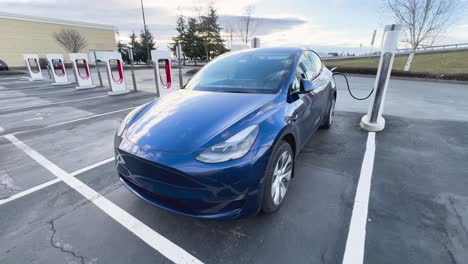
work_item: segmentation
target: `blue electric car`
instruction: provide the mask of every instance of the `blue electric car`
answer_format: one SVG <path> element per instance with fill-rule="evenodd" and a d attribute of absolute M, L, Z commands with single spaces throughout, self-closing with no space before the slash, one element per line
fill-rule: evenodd
<path fill-rule="evenodd" d="M 229 53 L 219 57 L 205 66 L 181 89 L 137 108 L 125 118 L 118 130 L 115 139 L 116 166 L 122 183 L 132 192 L 141 198 L 157 206 L 185 215 L 204 218 L 234 218 L 256 214 L 260 211 L 269 213 L 278 209 L 284 201 L 291 181 L 294 175 L 294 162 L 297 155 L 317 128 L 330 128 L 333 120 L 336 97 L 336 90 L 332 75 L 315 52 L 298 48 L 261 48 Z"/>

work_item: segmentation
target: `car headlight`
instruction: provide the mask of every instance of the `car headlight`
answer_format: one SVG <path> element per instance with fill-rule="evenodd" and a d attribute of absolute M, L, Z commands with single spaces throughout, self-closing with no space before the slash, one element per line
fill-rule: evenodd
<path fill-rule="evenodd" d="M 258 125 L 254 125 L 244 129 L 225 141 L 221 143 L 215 145 L 207 149 L 198 155 L 196 159 L 202 162 L 209 163 L 217 163 L 240 158 L 247 154 L 247 153 L 251 148 L 258 134 L 259 130 Z"/>
<path fill-rule="evenodd" d="M 123 120 L 120 125 L 117 131 L 117 136 L 120 137 L 121 137 L 127 125 L 135 115 L 136 114 L 147 105 L 150 103 L 150 102 L 136 108 L 129 113 Z"/>

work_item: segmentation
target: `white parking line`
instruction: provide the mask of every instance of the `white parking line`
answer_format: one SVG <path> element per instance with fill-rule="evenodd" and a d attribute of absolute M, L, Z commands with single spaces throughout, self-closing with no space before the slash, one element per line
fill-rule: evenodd
<path fill-rule="evenodd" d="M 96 205 L 100 209 L 150 246 L 175 263 L 203 263 L 190 254 L 143 223 L 122 209 L 76 178 L 66 172 L 37 152 L 22 142 L 13 135 L 6 135 L 5 137 L 16 146 L 41 165 L 52 173 L 58 178 Z"/>
<path fill-rule="evenodd" d="M 83 173 L 90 170 L 105 164 L 109 162 L 113 161 L 116 159 L 113 157 L 106 159 L 96 163 L 90 165 L 81 169 L 75 171 L 69 174 L 72 176 L 75 176 Z"/>
<path fill-rule="evenodd" d="M 365 246 L 366 229 L 369 199 L 371 184 L 375 153 L 375 132 L 369 132 L 366 145 L 366 149 L 363 160 L 355 197 L 348 235 L 343 259 L 342 264 L 354 264 L 363 263 Z"/>
<path fill-rule="evenodd" d="M 57 183 L 61 181 L 61 180 L 57 178 L 52 180 L 51 180 L 31 188 L 21 192 L 15 194 L 7 198 L 3 199 L 0 200 L 0 205 L 6 204 L 7 203 L 18 199 L 23 197 L 40 190 Z"/>
<path fill-rule="evenodd" d="M 62 181 L 58 178 L 55 179 L 51 180 L 31 188 L 15 194 L 9 197 L 4 199 L 0 199 L 0 205 L 13 201 L 45 188 Z M 114 160 L 115 158 L 113 157 L 96 163 L 86 167 L 70 173 L 70 175 L 74 177 L 80 174 L 107 163 Z"/>
<path fill-rule="evenodd" d="M 108 115 L 126 111 L 132 110 L 138 107 L 129 107 L 131 108 L 127 108 L 113 111 L 94 115 L 76 119 L 62 122 L 41 127 L 28 130 L 20 131 L 12 133 L 12 135 L 15 135 L 25 133 L 42 129 L 54 127 L 68 124 L 85 120 L 91 119 Z"/>
<path fill-rule="evenodd" d="M 4 97 L 0 98 L 1 99 L 12 99 L 28 97 L 34 97 L 47 95 L 62 94 L 66 93 L 78 95 L 81 94 L 85 94 L 85 92 L 85 91 L 76 90 L 74 87 L 70 87 L 69 90 L 65 91 L 58 91 L 46 93 L 32 94 L 11 95 L 8 97 Z M 90 89 L 86 91 L 87 92 L 91 90 L 92 91 L 94 90 L 95 92 L 95 89 Z M 9 95 L 7 94 L 0 94 L 0 96 L 3 95 Z M 104 90 L 100 90 L 103 91 L 104 93 Z"/>
<path fill-rule="evenodd" d="M 100 95 L 102 96 L 97 96 L 85 98 L 71 100 L 55 102 L 54 103 L 42 104 L 28 106 L 22 107 L 13 108 L 5 109 L 0 110 L 0 112 L 11 111 L 13 111 L 25 109 L 37 107 L 48 106 L 60 104 L 83 101 L 87 100 L 91 100 L 99 98 L 108 97 L 108 95 Z"/>

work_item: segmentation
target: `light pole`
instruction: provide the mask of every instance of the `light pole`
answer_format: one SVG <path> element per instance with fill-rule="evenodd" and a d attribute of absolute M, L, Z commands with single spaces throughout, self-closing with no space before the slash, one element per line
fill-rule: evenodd
<path fill-rule="evenodd" d="M 141 0 L 142 18 L 143 16 L 144 31 L 146 38 L 147 57 L 147 64 L 149 63 L 151 59 L 150 56 L 150 50 L 148 38 L 148 33 L 145 18 L 144 8 L 143 4 L 143 0 Z"/>

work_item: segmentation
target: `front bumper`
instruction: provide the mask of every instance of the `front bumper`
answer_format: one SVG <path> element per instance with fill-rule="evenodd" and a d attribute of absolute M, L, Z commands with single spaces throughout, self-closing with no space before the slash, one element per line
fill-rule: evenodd
<path fill-rule="evenodd" d="M 206 218 L 227 219 L 253 215 L 259 211 L 263 194 L 263 180 L 270 153 L 270 147 L 264 147 L 252 150 L 241 159 L 214 164 L 207 164 L 195 160 L 193 154 L 177 154 L 144 149 L 124 139 L 116 139 L 116 166 L 123 185 L 135 194 L 146 201 L 163 208 L 177 213 L 193 217 Z"/>

